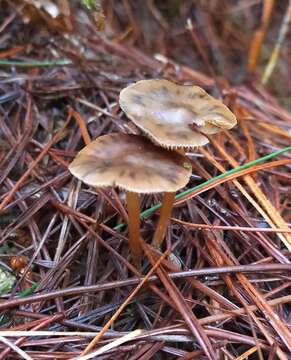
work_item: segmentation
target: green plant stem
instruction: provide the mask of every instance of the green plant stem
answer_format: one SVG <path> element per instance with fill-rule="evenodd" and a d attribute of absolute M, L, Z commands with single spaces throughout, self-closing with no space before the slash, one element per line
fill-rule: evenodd
<path fill-rule="evenodd" d="M 28 67 L 45 67 L 62 66 L 69 65 L 73 63 L 69 60 L 62 59 L 64 60 L 46 61 L 37 61 L 33 60 L 29 61 L 7 60 L 0 60 L 0 66 L 9 66 Z"/>
<path fill-rule="evenodd" d="M 234 174 L 240 171 L 262 163 L 273 158 L 278 156 L 286 152 L 291 151 L 291 145 L 282 149 L 264 156 L 240 166 L 237 167 L 219 175 L 208 180 L 179 194 L 175 196 L 175 200 L 179 200 L 188 195 L 208 185 L 226 177 L 232 174 Z M 161 207 L 161 203 L 157 203 L 157 204 L 147 209 L 140 214 L 142 219 L 143 219 L 149 216 Z M 123 228 L 126 224 L 123 223 L 116 226 L 113 230 L 119 230 Z"/>
<path fill-rule="evenodd" d="M 33 291 L 37 288 L 38 284 L 37 283 L 33 283 L 31 287 L 24 290 L 18 293 L 18 296 L 21 297 L 25 297 L 33 293 Z"/>

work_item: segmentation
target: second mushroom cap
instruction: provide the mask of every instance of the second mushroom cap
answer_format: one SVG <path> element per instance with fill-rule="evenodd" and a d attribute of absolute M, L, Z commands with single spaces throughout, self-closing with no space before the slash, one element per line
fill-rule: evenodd
<path fill-rule="evenodd" d="M 208 138 L 202 134 L 214 134 L 224 129 L 229 129 L 236 125 L 237 121 L 235 115 L 220 101 L 207 94 L 203 89 L 197 86 L 179 85 L 163 79 L 154 79 L 150 80 L 141 80 L 129 86 L 121 91 L 119 101 L 121 107 L 126 114 L 132 121 L 155 141 L 160 145 L 166 147 L 189 147 L 202 146 L 208 143 Z"/>
<path fill-rule="evenodd" d="M 91 186 L 116 186 L 132 192 L 145 193 L 169 192 L 176 191 L 183 187 L 188 183 L 192 170 L 191 165 L 187 158 L 179 153 L 161 148 L 142 136 L 137 135 L 119 134 L 118 133 L 101 136 L 81 150 L 69 167 L 70 172 L 79 179 Z"/>

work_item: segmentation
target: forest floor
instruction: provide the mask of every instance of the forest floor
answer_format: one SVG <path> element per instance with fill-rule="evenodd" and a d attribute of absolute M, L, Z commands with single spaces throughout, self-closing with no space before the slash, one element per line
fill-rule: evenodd
<path fill-rule="evenodd" d="M 290 33 L 291 1 L 208 1 L 170 1 L 104 1 L 103 14 L 98 7 L 90 11 L 77 1 L 0 1 L 0 309 L 0 359 L 120 359 L 135 360 L 158 359 L 269 359 L 287 360 L 291 353 L 290 316 L 291 184 L 291 142 Z M 128 233 L 124 221 L 127 217 L 124 191 L 93 188 L 77 181 L 68 171 L 68 165 L 85 144 L 103 134 L 134 131 L 129 121 L 119 107 L 119 91 L 136 80 L 164 77 L 177 83 L 199 85 L 212 95 L 222 100 L 236 115 L 239 124 L 233 129 L 211 137 L 209 145 L 186 152 L 193 166 L 193 174 L 186 188 L 182 189 L 174 207 L 163 250 L 173 261 L 153 258 L 150 252 L 144 255 L 142 268 L 134 267 L 128 245 Z M 143 195 L 140 200 L 143 213 L 141 233 L 145 242 L 150 243 L 158 220 L 160 195 Z M 280 48 L 278 58 L 273 51 L 275 46 Z"/>

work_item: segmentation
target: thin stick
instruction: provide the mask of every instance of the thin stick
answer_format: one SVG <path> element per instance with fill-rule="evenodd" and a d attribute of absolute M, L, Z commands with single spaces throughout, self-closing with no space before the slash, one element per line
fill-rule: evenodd
<path fill-rule="evenodd" d="M 160 248 L 164 239 L 169 221 L 173 207 L 175 199 L 175 195 L 174 191 L 169 193 L 165 193 L 160 211 L 160 215 L 158 223 L 155 232 L 152 242 L 152 245 L 157 248 Z"/>
<path fill-rule="evenodd" d="M 91 143 L 91 138 L 88 131 L 86 122 L 79 113 L 72 108 L 69 108 L 69 115 L 74 117 L 80 129 L 81 134 L 85 144 L 87 145 Z"/>
<path fill-rule="evenodd" d="M 257 351 L 257 346 L 254 346 L 252 347 L 246 351 L 241 355 L 234 360 L 243 360 L 245 359 L 252 354 Z"/>
<path fill-rule="evenodd" d="M 252 40 L 250 45 L 248 59 L 248 70 L 252 72 L 254 72 L 257 66 L 257 64 L 261 51 L 262 45 L 269 27 L 270 21 L 272 15 L 272 11 L 274 6 L 274 0 L 265 0 L 263 4 L 263 9 L 261 19 L 261 23 L 260 28 L 256 31 L 254 32 Z"/>
<path fill-rule="evenodd" d="M 0 337 L 0 341 L 7 345 L 8 346 L 24 359 L 29 360 L 33 360 L 32 358 L 17 346 L 12 342 L 6 339 L 5 337 L 1 336 Z"/>
<path fill-rule="evenodd" d="M 81 356 L 75 359 L 78 360 L 88 360 L 96 356 L 98 356 L 114 348 L 119 346 L 124 343 L 132 340 L 138 336 L 142 334 L 142 330 L 138 329 L 137 329 L 115 340 L 110 343 L 105 345 L 99 349 L 87 355 Z"/>
<path fill-rule="evenodd" d="M 262 83 L 265 84 L 267 83 L 277 63 L 281 49 L 281 48 L 286 37 L 291 20 L 291 0 L 289 0 L 288 8 L 287 9 L 284 16 L 280 29 L 277 41 L 273 50 L 271 56 L 265 69 L 264 73 L 262 77 Z"/>
<path fill-rule="evenodd" d="M 160 265 L 165 258 L 168 254 L 168 251 L 166 251 L 153 266 L 146 275 L 143 279 L 138 285 L 131 293 L 128 297 L 121 305 L 106 324 L 104 325 L 102 330 L 98 333 L 94 339 L 90 342 L 82 353 L 81 356 L 88 354 L 90 350 L 91 351 L 93 347 L 97 345 L 99 341 L 103 336 L 109 329 L 114 322 L 119 316 L 125 308 L 144 285 L 148 280 L 149 278 Z"/>
<path fill-rule="evenodd" d="M 129 246 L 131 250 L 132 256 L 134 263 L 138 266 L 140 265 L 142 252 L 140 234 L 140 208 L 139 197 L 137 193 L 132 192 L 128 191 L 126 195 L 128 214 L 129 243 Z"/>
<path fill-rule="evenodd" d="M 230 230 L 234 231 L 253 232 L 278 233 L 290 233 L 291 235 L 291 228 L 289 229 L 277 228 L 263 228 L 251 227 L 231 226 L 215 225 L 201 224 L 197 224 L 183 221 L 179 219 L 175 218 L 171 218 L 170 220 L 176 223 L 183 225 L 187 227 L 202 230 L 200 229 L 205 229 L 210 231 L 215 230 L 224 230 L 228 231 Z"/>

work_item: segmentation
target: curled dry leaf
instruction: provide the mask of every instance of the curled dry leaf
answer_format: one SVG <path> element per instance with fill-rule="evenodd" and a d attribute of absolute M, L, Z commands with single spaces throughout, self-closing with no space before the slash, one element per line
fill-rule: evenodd
<path fill-rule="evenodd" d="M 43 19 L 47 27 L 57 28 L 59 30 L 72 32 L 73 28 L 72 21 L 71 6 L 68 0 L 57 1 L 47 0 L 23 0 L 24 6 L 22 10 L 23 18 L 24 23 L 35 22 L 39 22 L 43 23 Z"/>
<path fill-rule="evenodd" d="M 10 260 L 10 265 L 14 272 L 19 273 L 25 268 L 28 262 L 28 258 L 26 256 L 20 255 L 16 255 L 18 256 L 13 256 Z"/>

